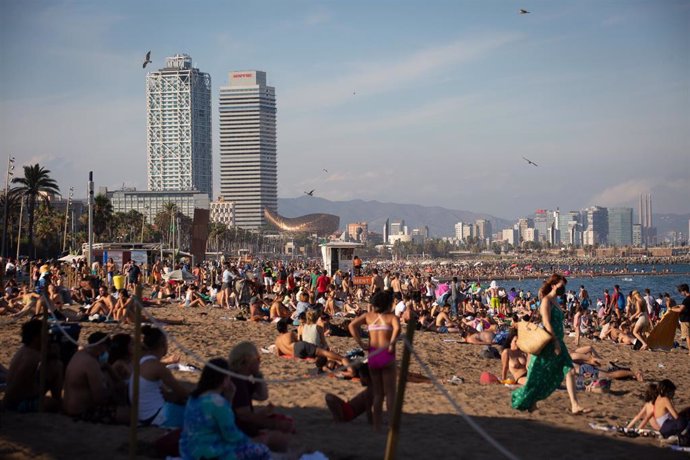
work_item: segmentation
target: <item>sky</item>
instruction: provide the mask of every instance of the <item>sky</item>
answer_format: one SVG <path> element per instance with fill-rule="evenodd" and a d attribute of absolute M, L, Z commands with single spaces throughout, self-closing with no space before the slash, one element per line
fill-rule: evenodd
<path fill-rule="evenodd" d="M 636 207 L 640 193 L 652 193 L 654 212 L 690 213 L 690 1 L 492 1 L 389 0 L 307 1 L 67 1 L 3 0 L 0 7 L 0 170 L 4 170 L 8 155 L 15 156 L 18 166 L 38 163 L 50 170 L 64 192 L 74 186 L 76 197 L 85 197 L 88 172 L 93 170 L 96 186 L 146 188 L 146 123 L 144 54 L 151 49 L 154 69 L 163 68 L 165 57 L 180 53 L 190 54 L 196 67 L 212 76 L 214 190 L 219 191 L 218 94 L 230 71 L 251 69 L 267 71 L 268 84 L 276 88 L 279 198 L 301 197 L 306 189 L 329 200 L 359 199 L 441 206 L 513 219 L 541 209 L 577 210 L 591 205 Z M 539 164 L 531 167 L 522 157 Z M 517 14 L 521 7 L 532 13 Z"/>

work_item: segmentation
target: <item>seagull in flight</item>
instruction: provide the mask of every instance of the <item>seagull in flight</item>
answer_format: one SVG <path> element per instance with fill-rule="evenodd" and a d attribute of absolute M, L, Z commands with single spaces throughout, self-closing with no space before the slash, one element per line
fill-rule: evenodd
<path fill-rule="evenodd" d="M 530 14 L 530 11 L 529 11 L 525 9 L 519 9 L 519 14 L 523 15 L 526 14 Z"/>
<path fill-rule="evenodd" d="M 152 63 L 152 60 L 150 59 L 151 55 L 151 51 L 148 51 L 146 54 L 145 60 L 144 60 L 142 68 L 146 68 L 147 64 Z"/>
<path fill-rule="evenodd" d="M 536 167 L 538 167 L 538 165 L 532 161 L 527 158 L 523 156 L 522 158 L 526 161 L 529 162 L 527 163 Z"/>
<path fill-rule="evenodd" d="M 316 191 L 313 189 L 308 192 L 306 190 L 304 193 L 309 196 L 313 196 L 313 193 Z"/>
<path fill-rule="evenodd" d="M 321 169 L 326 173 L 328 173 L 328 170 L 324 168 L 325 169 Z"/>

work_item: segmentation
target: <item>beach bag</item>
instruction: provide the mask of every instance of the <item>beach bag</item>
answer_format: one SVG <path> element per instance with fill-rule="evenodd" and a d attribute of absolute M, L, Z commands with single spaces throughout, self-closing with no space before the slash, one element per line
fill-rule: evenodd
<path fill-rule="evenodd" d="M 526 353 L 538 355 L 547 344 L 552 340 L 552 336 L 546 330 L 531 322 L 522 321 L 517 324 L 518 336 L 517 345 L 519 349 Z"/>

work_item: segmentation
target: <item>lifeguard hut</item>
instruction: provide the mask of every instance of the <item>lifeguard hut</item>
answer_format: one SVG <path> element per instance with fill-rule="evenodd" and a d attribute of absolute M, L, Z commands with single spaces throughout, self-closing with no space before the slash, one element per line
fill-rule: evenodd
<path fill-rule="evenodd" d="M 345 272 L 351 271 L 353 267 L 353 259 L 355 254 L 355 250 L 364 246 L 362 243 L 352 242 L 335 241 L 322 244 L 321 246 L 321 250 L 323 258 L 324 268 L 329 276 L 331 276 L 338 270 Z"/>

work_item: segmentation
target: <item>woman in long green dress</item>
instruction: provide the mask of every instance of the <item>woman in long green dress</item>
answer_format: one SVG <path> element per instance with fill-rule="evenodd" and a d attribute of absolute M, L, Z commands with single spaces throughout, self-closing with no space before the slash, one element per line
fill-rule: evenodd
<path fill-rule="evenodd" d="M 559 387 L 564 378 L 566 379 L 566 386 L 570 400 L 572 414 L 578 414 L 590 412 L 590 410 L 581 408 L 577 400 L 573 367 L 573 363 L 563 340 L 564 335 L 563 324 L 563 313 L 557 302 L 557 297 L 563 295 L 567 281 L 563 276 L 554 273 L 540 289 L 541 300 L 540 307 L 540 312 L 544 329 L 552 335 L 552 341 L 547 344 L 539 355 L 533 355 L 528 366 L 527 383 L 512 393 L 512 407 L 519 410 L 534 410 L 538 401 L 545 399 Z"/>

